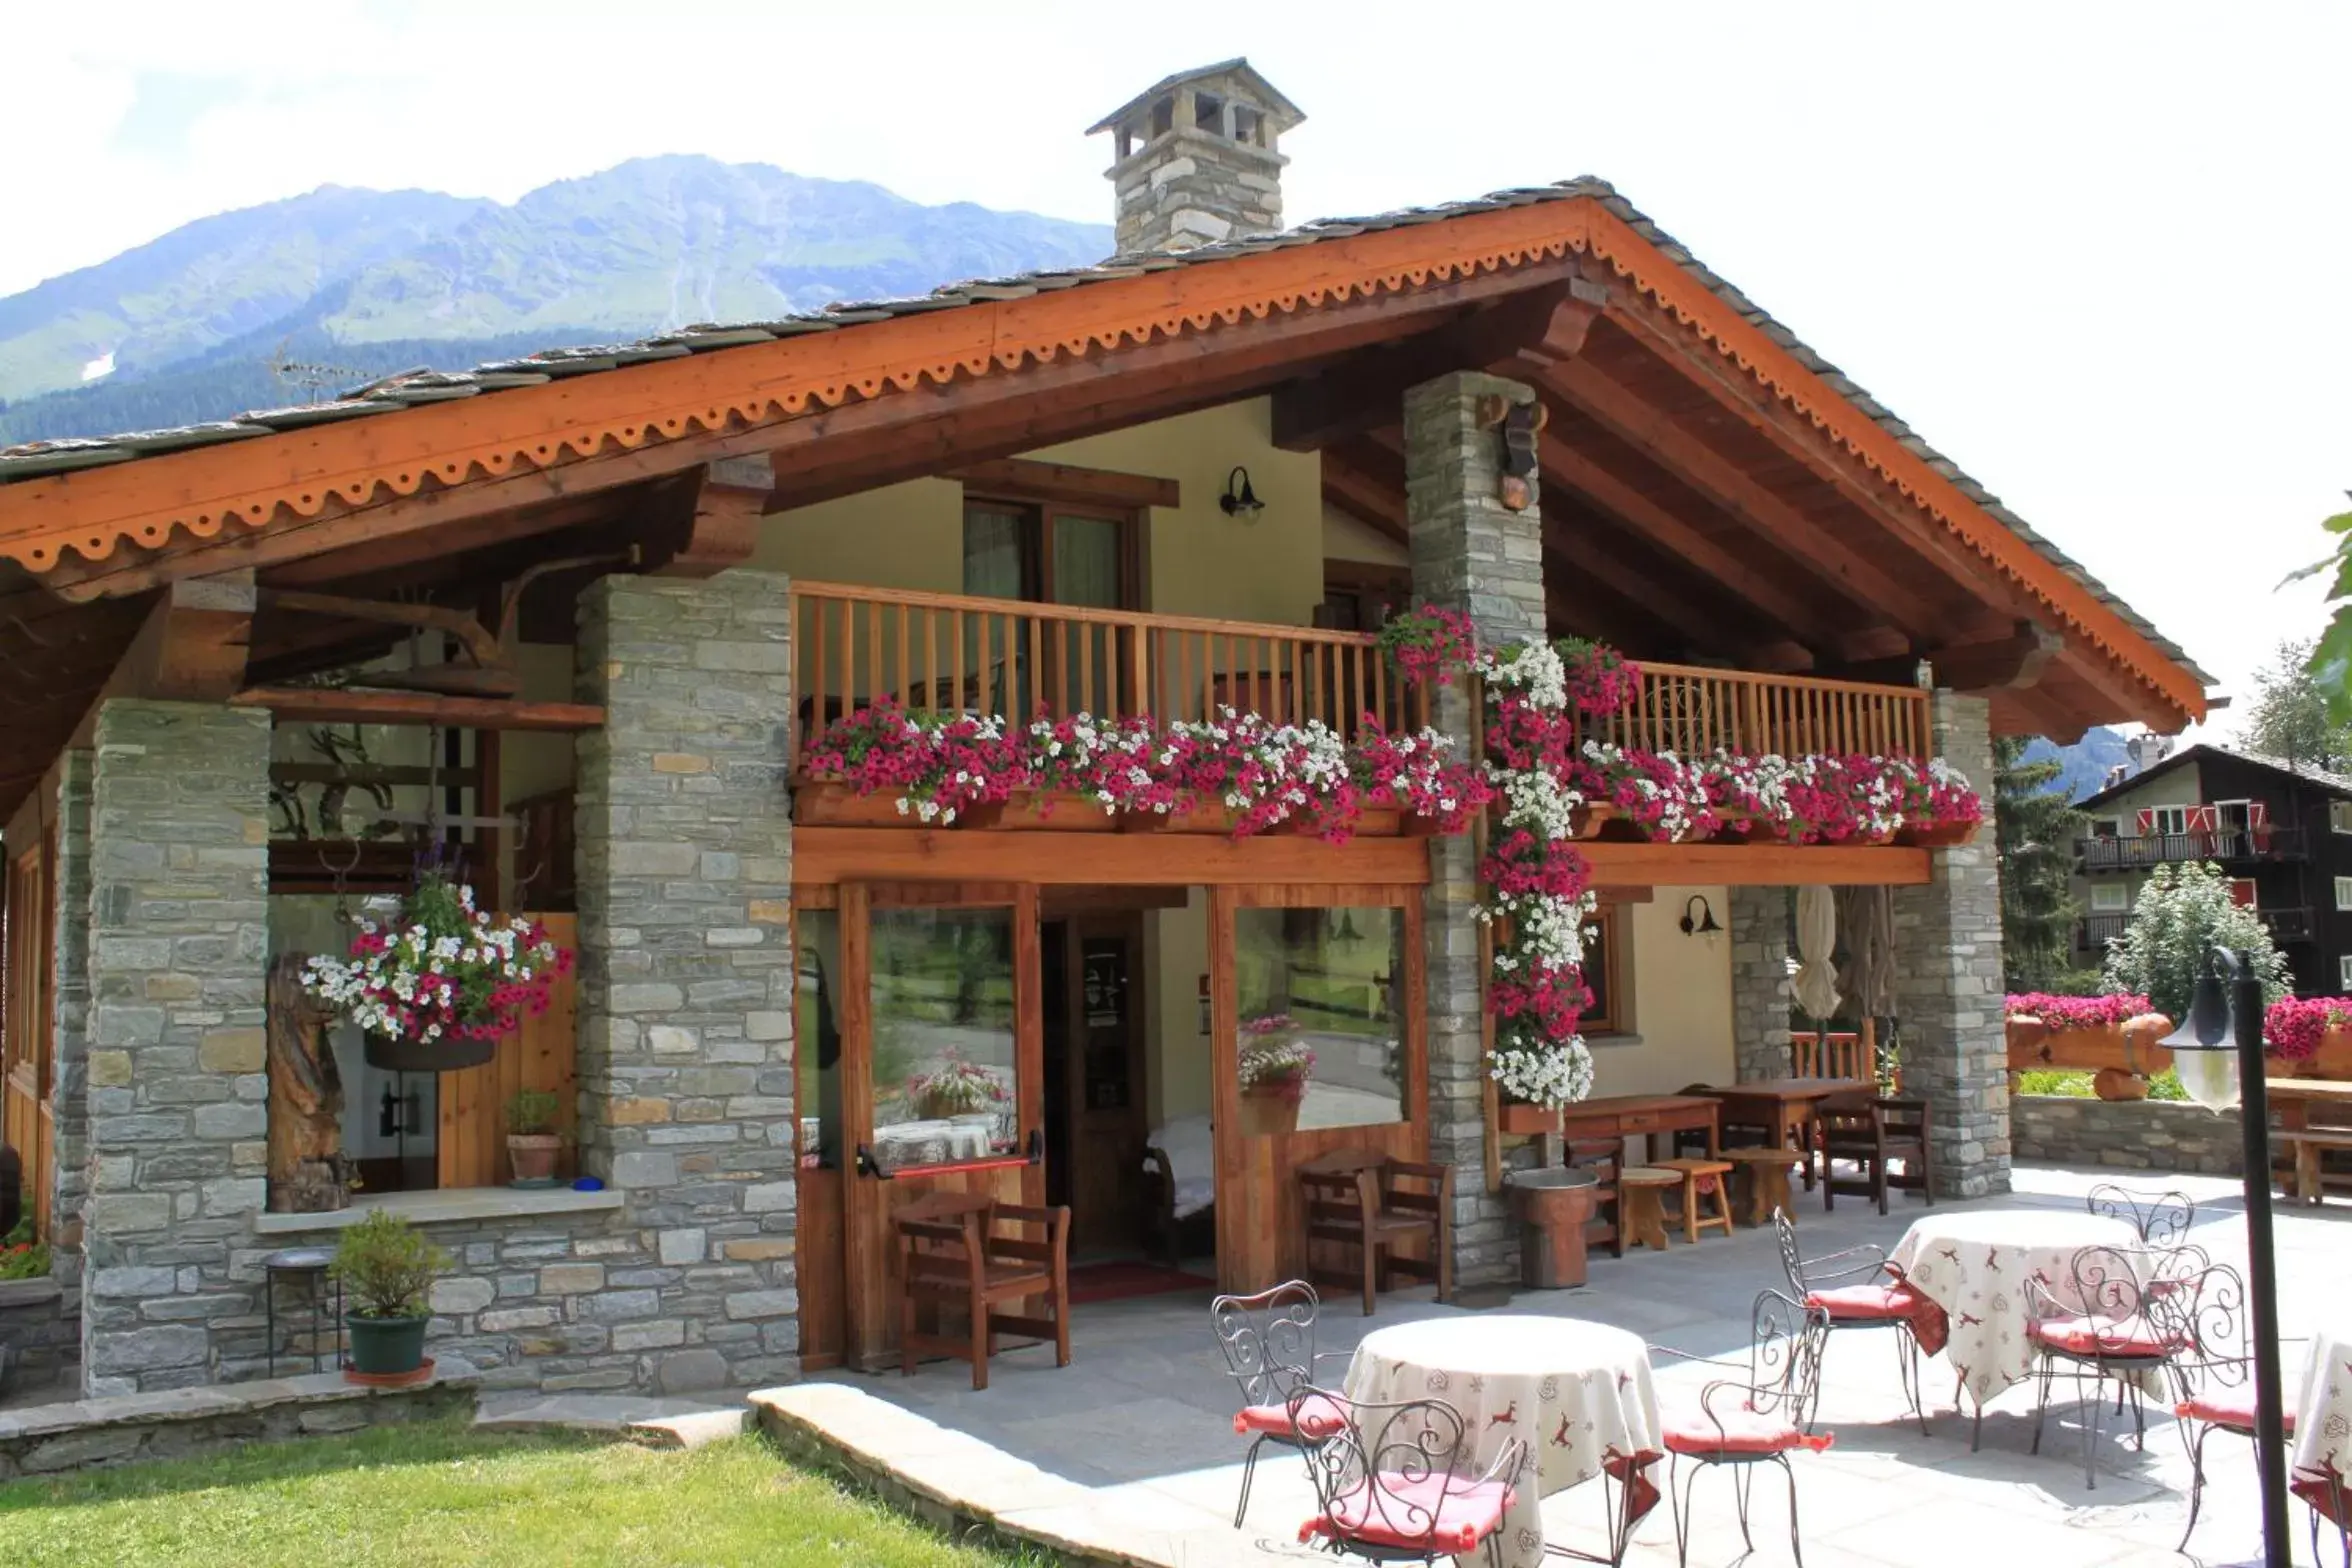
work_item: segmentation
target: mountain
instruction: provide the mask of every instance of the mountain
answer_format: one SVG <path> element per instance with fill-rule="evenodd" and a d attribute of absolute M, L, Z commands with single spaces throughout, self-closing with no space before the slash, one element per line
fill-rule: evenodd
<path fill-rule="evenodd" d="M 2063 769 L 2051 788 L 2063 790 L 2070 801 L 2079 801 L 2098 791 L 2112 767 L 2128 761 L 2125 737 L 2111 728 L 2102 726 L 2089 729 L 2080 741 L 2068 746 L 2058 746 L 2038 736 L 2027 743 L 2023 758 L 2028 762 L 2058 759 Z"/>
<path fill-rule="evenodd" d="M 540 187 L 510 205 L 419 191 L 378 192 L 337 187 L 195 222 L 109 260 L 0 301 L 0 442 L 220 418 L 248 407 L 295 401 L 421 363 L 449 367 L 540 348 L 641 336 L 695 322 L 767 319 L 849 299 L 918 293 L 957 279 L 1096 262 L 1113 250 L 1111 228 L 962 204 L 922 206 L 869 183 L 822 180 L 696 156 L 663 156 Z M 272 361 L 321 367 L 278 375 Z"/>

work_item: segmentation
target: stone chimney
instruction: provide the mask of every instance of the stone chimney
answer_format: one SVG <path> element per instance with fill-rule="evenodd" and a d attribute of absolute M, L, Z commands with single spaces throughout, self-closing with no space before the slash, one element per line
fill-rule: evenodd
<path fill-rule="evenodd" d="M 2144 732 L 2127 738 L 2126 748 L 2130 761 L 2130 776 L 2136 776 L 2168 757 L 2173 749 L 2173 741 L 2171 737 Z"/>
<path fill-rule="evenodd" d="M 1304 115 L 1241 58 L 1169 76 L 1090 128 L 1088 134 L 1111 132 L 1115 138 L 1116 161 L 1106 174 L 1116 191 L 1116 241 L 1120 254 L 1188 249 L 1226 239 L 1278 232 L 1282 228 L 1279 136 L 1303 122 Z"/>

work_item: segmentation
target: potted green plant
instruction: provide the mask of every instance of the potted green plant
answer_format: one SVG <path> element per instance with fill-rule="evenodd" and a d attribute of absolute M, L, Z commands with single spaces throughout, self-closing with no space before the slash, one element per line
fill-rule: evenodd
<path fill-rule="evenodd" d="M 512 1186 L 519 1188 L 544 1188 L 556 1185 L 555 1165 L 564 1140 L 555 1127 L 560 1100 L 555 1092 L 541 1089 L 520 1089 L 505 1105 L 506 1143 L 510 1161 Z"/>
<path fill-rule="evenodd" d="M 396 1384 L 423 1380 L 431 1365 L 422 1354 L 429 1317 L 428 1294 L 434 1277 L 451 1263 L 448 1255 L 405 1221 L 379 1208 L 345 1230 L 329 1269 L 347 1298 L 346 1324 L 352 1353 L 347 1378 L 358 1383 Z"/>

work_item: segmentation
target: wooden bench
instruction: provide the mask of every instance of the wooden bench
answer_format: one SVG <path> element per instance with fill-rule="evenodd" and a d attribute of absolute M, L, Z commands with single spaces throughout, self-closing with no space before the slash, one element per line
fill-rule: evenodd
<path fill-rule="evenodd" d="M 2352 1150 L 2352 1127 L 2340 1128 L 2278 1128 L 2271 1132 L 2272 1146 L 2292 1149 L 2291 1196 L 2307 1205 L 2318 1205 L 2323 1199 L 2321 1152 L 2328 1149 Z"/>

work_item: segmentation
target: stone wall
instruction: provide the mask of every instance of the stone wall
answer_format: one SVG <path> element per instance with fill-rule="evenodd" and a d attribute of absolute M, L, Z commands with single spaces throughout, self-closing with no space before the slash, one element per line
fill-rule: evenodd
<path fill-rule="evenodd" d="M 53 948 L 52 1178 L 50 1235 L 52 1278 L 69 1291 L 76 1316 L 82 1275 L 83 1204 L 89 1185 L 89 1159 L 86 1036 L 90 995 L 89 962 L 92 753 L 68 749 L 59 759 Z"/>
<path fill-rule="evenodd" d="M 1733 1036 L 1737 1077 L 1742 1082 L 1786 1076 L 1792 1069 L 1790 1014 L 1795 991 L 1786 964 L 1794 949 L 1789 888 L 1775 886 L 1732 886 L 1728 891 L 1727 904 L 1731 943 Z"/>
<path fill-rule="evenodd" d="M 788 935 L 791 865 L 784 736 L 792 705 L 788 582 L 781 574 L 734 570 L 704 581 L 608 576 L 583 595 L 578 650 L 580 698 L 606 706 L 607 724 L 578 741 L 578 903 L 580 919 L 580 1146 L 584 1165 L 626 1200 L 615 1232 L 537 1242 L 552 1249 L 615 1246 L 602 1262 L 573 1250 L 561 1291 L 567 1334 L 636 1357 L 636 1387 L 769 1383 L 796 1373 L 794 966 Z M 482 1238 L 507 1264 L 510 1237 Z M 610 1375 L 618 1363 L 557 1376 Z M 547 1311 L 537 1296 L 506 1311 Z M 628 1232 L 643 1246 L 618 1249 Z"/>
<path fill-rule="evenodd" d="M 404 1389 L 360 1389 L 334 1372 L 221 1387 L 192 1388 L 17 1409 L 0 1416 L 0 1479 L 52 1475 L 135 1462 L 219 1452 L 254 1442 L 354 1431 L 373 1426 L 472 1416 L 477 1403 L 476 1376 L 460 1363 L 440 1367 L 431 1381 Z"/>
<path fill-rule="evenodd" d="M 2242 1121 L 2237 1111 L 2216 1114 L 2190 1103 L 2157 1101 L 2115 1102 L 2059 1096 L 2015 1095 L 2009 1099 L 2012 1150 L 2016 1160 L 2055 1164 L 2233 1176 L 2242 1173 Z"/>
<path fill-rule="evenodd" d="M 63 1287 L 53 1277 L 0 1282 L 0 1384 L 20 1399 L 24 1389 L 49 1384 L 67 1385 L 58 1397 L 69 1398 L 79 1389 L 80 1332 L 80 1289 Z"/>
<path fill-rule="evenodd" d="M 1893 889 L 1895 1002 L 1905 1092 L 1928 1100 L 1931 1120 L 1931 1164 L 1939 1197 L 1978 1197 L 2009 1191 L 2011 1150 L 2002 996 L 2004 991 L 1998 870 L 1993 836 L 1989 824 L 1971 844 L 1933 851 L 1928 884 Z M 1989 796 L 1994 774 L 1986 700 L 1937 691 L 1930 713 L 1932 751 L 1959 769 Z"/>
<path fill-rule="evenodd" d="M 1546 633 L 1540 508 L 1511 511 L 1499 500 L 1499 433 L 1478 424 L 1478 399 L 1498 395 L 1515 404 L 1531 401 L 1534 392 L 1522 384 L 1482 374 L 1464 373 L 1439 378 L 1408 390 L 1404 404 L 1409 541 L 1416 602 L 1467 611 L 1486 647 L 1542 638 Z M 1432 839 L 1432 881 L 1426 900 L 1430 1158 L 1454 1166 L 1455 1278 L 1465 1284 L 1495 1283 L 1517 1276 L 1517 1234 L 1502 1196 L 1487 1192 L 1483 1178 L 1486 1129 L 1479 925 L 1472 916 L 1480 896 L 1475 854 L 1467 836 Z M 1472 718 L 1463 687 L 1449 684 L 1436 690 L 1432 721 L 1467 752 Z M 1514 1148 L 1513 1162 L 1533 1161 L 1534 1148 Z"/>
<path fill-rule="evenodd" d="M 105 703 L 96 720 L 90 871 L 88 1077 L 90 1184 L 85 1209 L 84 1363 L 87 1392 L 98 1397 L 225 1381 L 260 1371 L 264 1347 L 257 1278 L 232 1264 L 266 1192 L 264 998 L 270 714 L 257 709 L 120 699 Z"/>

